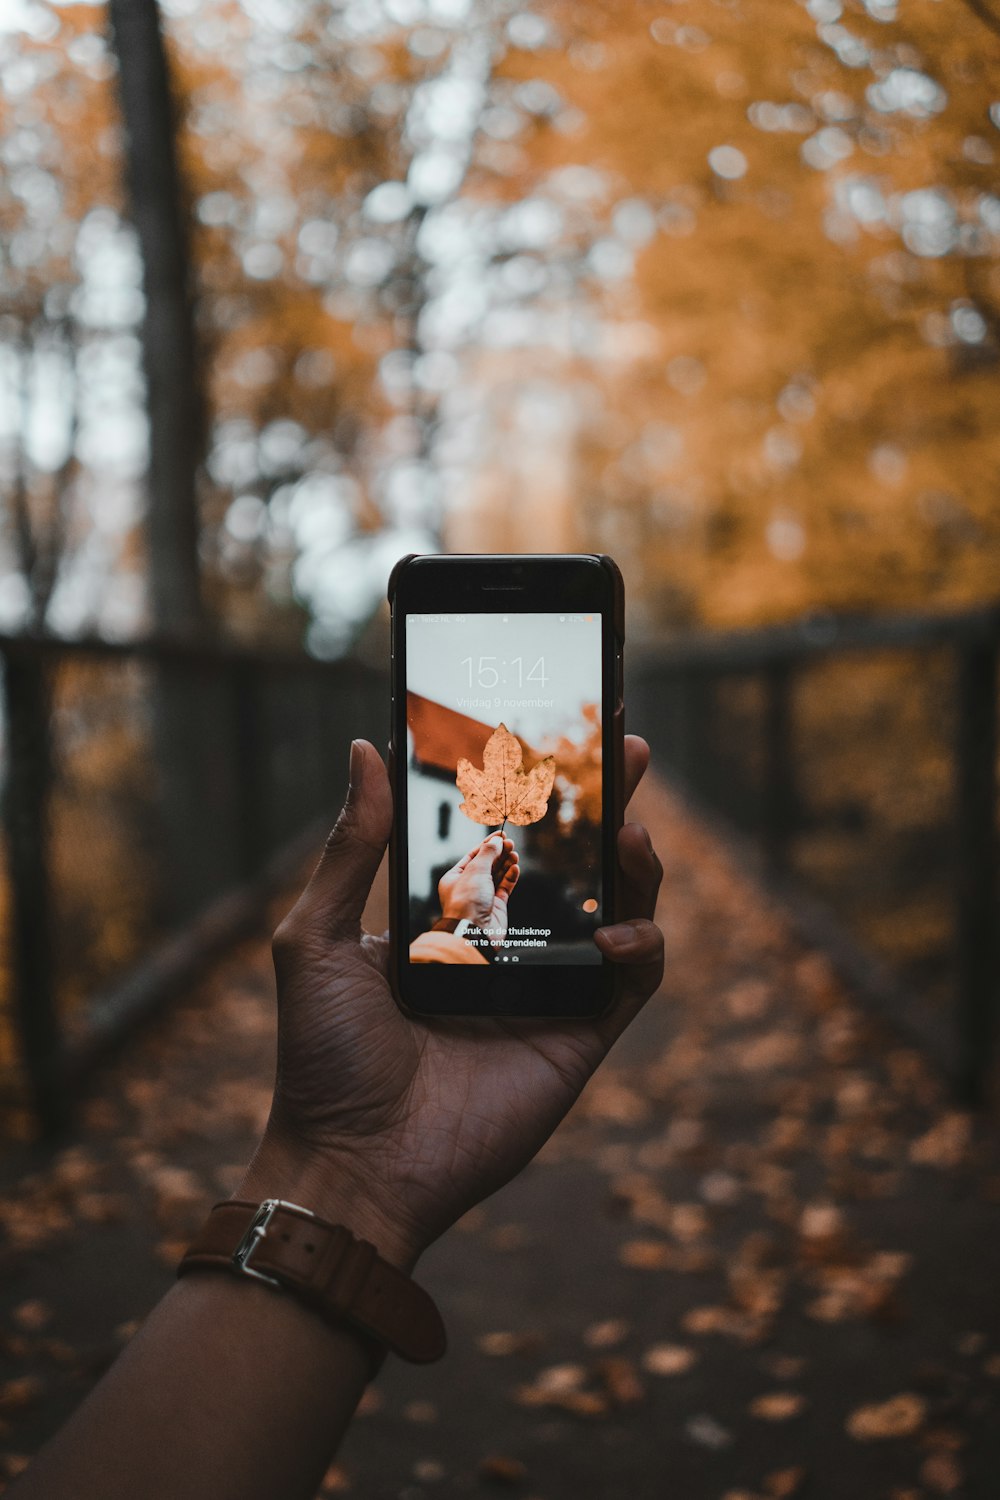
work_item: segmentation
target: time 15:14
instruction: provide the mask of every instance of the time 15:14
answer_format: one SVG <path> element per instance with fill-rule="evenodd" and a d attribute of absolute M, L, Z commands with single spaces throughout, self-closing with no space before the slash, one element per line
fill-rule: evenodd
<path fill-rule="evenodd" d="M 476 686 L 485 689 L 494 688 L 501 684 L 520 689 L 530 683 L 543 687 L 550 681 L 545 672 L 544 657 L 539 657 L 529 669 L 525 672 L 525 659 L 519 656 L 508 660 L 502 660 L 494 656 L 480 656 L 477 662 L 471 655 L 461 660 L 460 665 L 467 668 L 469 687 Z M 514 675 L 512 681 L 508 676 L 508 670 Z"/>

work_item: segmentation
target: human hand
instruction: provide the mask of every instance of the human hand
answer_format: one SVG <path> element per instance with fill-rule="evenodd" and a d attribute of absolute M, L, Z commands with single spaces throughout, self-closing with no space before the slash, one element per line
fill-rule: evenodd
<path fill-rule="evenodd" d="M 466 920 L 489 932 L 494 943 L 502 938 L 507 928 L 508 899 L 519 877 L 518 855 L 510 838 L 495 832 L 486 838 L 442 876 L 437 887 L 443 917 L 460 921 Z"/>
<path fill-rule="evenodd" d="M 652 920 L 662 869 L 643 827 L 630 823 L 620 831 L 621 920 L 594 935 L 601 952 L 621 967 L 619 997 L 609 1014 L 594 1021 L 410 1019 L 397 1006 L 386 978 L 388 939 L 361 933 L 360 918 L 392 825 L 392 797 L 386 770 L 374 746 L 357 740 L 352 747 L 349 796 L 311 881 L 274 936 L 279 1022 L 277 1080 L 268 1127 L 240 1190 L 243 1197 L 279 1196 L 295 1200 L 371 1241 L 383 1256 L 409 1269 L 424 1249 L 472 1205 L 490 1195 L 526 1165 L 562 1119 L 611 1045 L 661 982 L 662 936 Z M 630 797 L 648 764 L 648 745 L 630 735 L 625 739 L 625 793 Z"/>

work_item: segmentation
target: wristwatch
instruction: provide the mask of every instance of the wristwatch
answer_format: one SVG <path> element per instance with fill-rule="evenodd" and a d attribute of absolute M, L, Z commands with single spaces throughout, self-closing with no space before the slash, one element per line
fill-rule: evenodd
<path fill-rule="evenodd" d="M 178 1276 L 202 1269 L 226 1271 L 291 1293 L 333 1323 L 349 1325 L 368 1342 L 377 1368 L 387 1348 L 413 1363 L 430 1363 L 445 1353 L 446 1337 L 440 1314 L 431 1297 L 407 1275 L 381 1258 L 369 1242 L 356 1238 L 348 1228 L 323 1221 L 310 1210 L 284 1200 L 267 1199 L 259 1204 L 233 1199 L 217 1203 L 178 1267 Z"/>

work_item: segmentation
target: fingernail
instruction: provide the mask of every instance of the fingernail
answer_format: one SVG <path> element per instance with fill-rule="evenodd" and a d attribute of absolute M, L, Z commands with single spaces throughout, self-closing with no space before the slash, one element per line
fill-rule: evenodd
<path fill-rule="evenodd" d="M 363 776 L 364 757 L 359 740 L 352 740 L 350 750 L 349 775 L 349 791 L 360 791 Z"/>
<path fill-rule="evenodd" d="M 638 930 L 633 924 L 623 923 L 613 927 L 601 929 L 605 941 L 614 948 L 624 949 L 634 944 L 638 936 Z"/>
<path fill-rule="evenodd" d="M 647 828 L 643 825 L 640 825 L 649 851 L 651 855 L 655 853 L 651 838 Z"/>

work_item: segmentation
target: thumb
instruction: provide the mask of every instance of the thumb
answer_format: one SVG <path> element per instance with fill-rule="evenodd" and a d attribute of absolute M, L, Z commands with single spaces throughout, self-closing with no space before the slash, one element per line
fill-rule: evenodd
<path fill-rule="evenodd" d="M 329 936 L 359 940 L 361 916 L 388 840 L 393 818 L 392 794 L 386 769 L 377 750 L 368 741 L 356 740 L 351 744 L 349 788 L 344 806 L 330 834 L 317 867 L 301 899 L 309 921 Z"/>
<path fill-rule="evenodd" d="M 503 846 L 500 834 L 494 834 L 485 839 L 473 857 L 471 863 L 475 868 L 491 870 L 495 861 Z"/>

